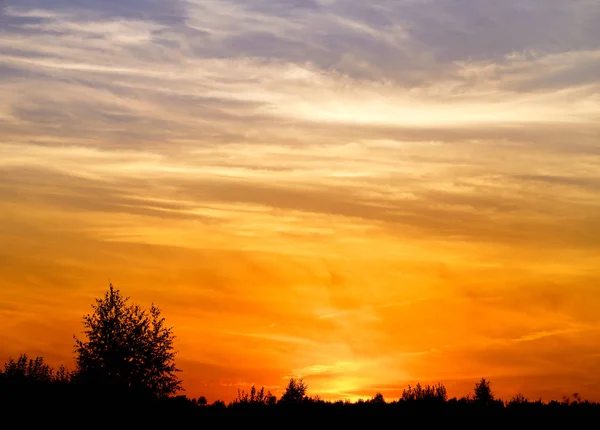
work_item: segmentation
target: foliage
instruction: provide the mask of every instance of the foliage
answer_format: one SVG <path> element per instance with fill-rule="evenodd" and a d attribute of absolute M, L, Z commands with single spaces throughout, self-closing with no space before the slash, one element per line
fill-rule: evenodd
<path fill-rule="evenodd" d="M 522 405 L 528 403 L 528 401 L 526 397 L 523 394 L 519 393 L 508 402 L 508 406 L 513 406 Z"/>
<path fill-rule="evenodd" d="M 408 402 L 413 401 L 433 401 L 444 402 L 448 399 L 446 387 L 440 383 L 432 386 L 430 385 L 421 386 L 418 382 L 414 388 L 410 385 L 408 385 L 407 389 L 404 389 L 401 396 L 400 401 Z"/>
<path fill-rule="evenodd" d="M 305 399 L 308 386 L 303 380 L 302 378 L 297 379 L 292 377 L 289 381 L 284 393 L 281 398 L 280 402 L 286 404 L 296 404 L 301 402 Z"/>
<path fill-rule="evenodd" d="M 370 398 L 370 403 L 374 404 L 378 404 L 382 405 L 386 403 L 384 397 L 382 393 L 379 392 L 375 394 L 375 395 L 371 400 Z"/>
<path fill-rule="evenodd" d="M 234 404 L 247 405 L 274 405 L 277 400 L 275 396 L 268 390 L 265 394 L 264 386 L 259 390 L 253 385 L 248 393 L 243 390 L 238 389 L 238 393 L 237 397 L 234 401 Z"/>
<path fill-rule="evenodd" d="M 148 311 L 135 304 L 129 304 L 129 298 L 124 298 L 112 283 L 102 299 L 96 299 L 92 314 L 87 314 L 83 319 L 85 339 L 81 340 L 75 337 L 75 346 L 78 380 L 86 384 L 107 385 L 137 393 L 149 394 L 156 397 L 163 397 L 171 395 L 181 389 L 181 382 L 174 374 L 179 371 L 175 365 L 174 337 L 171 327 L 167 327 L 159 309 L 153 304 Z"/>
<path fill-rule="evenodd" d="M 25 407 L 37 416 L 44 417 L 44 425 L 50 417 L 67 416 L 74 409 L 95 416 L 95 423 L 101 419 L 108 425 L 125 417 L 134 420 L 137 424 L 155 426 L 159 418 L 173 425 L 196 425 L 204 419 L 210 420 L 218 417 L 235 416 L 238 412 L 246 417 L 287 416 L 291 410 L 301 411 L 304 416 L 319 419 L 329 416 L 335 418 L 370 416 L 388 420 L 393 417 L 420 416 L 453 416 L 562 417 L 600 417 L 600 404 L 581 400 L 580 394 L 573 394 L 574 401 L 566 397 L 561 401 L 544 403 L 540 400 L 530 402 L 520 393 L 506 404 L 500 401 L 481 403 L 484 398 L 492 399 L 489 381 L 478 381 L 477 386 L 489 389 L 479 391 L 472 397 L 447 399 L 445 388 L 442 384 L 408 387 L 398 402 L 386 402 L 382 393 L 377 393 L 371 400 L 354 402 L 347 401 L 326 401 L 306 395 L 307 385 L 301 380 L 291 379 L 281 401 L 277 403 L 274 395 L 252 386 L 249 392 L 239 391 L 237 399 L 228 406 L 218 399 L 210 405 L 203 396 L 196 399 L 189 399 L 184 396 L 174 396 L 149 399 L 143 402 L 120 406 L 114 403 L 110 407 L 86 396 L 77 380 L 63 378 L 40 358 L 30 359 L 24 354 L 17 359 L 10 359 L 0 371 L 0 404 L 6 412 L 20 410 Z M 476 397 L 484 391 L 490 393 L 487 397 Z"/>
<path fill-rule="evenodd" d="M 49 383 L 54 381 L 55 377 L 53 369 L 47 364 L 44 361 L 43 357 L 29 358 L 27 354 L 21 354 L 18 359 L 14 360 L 12 357 L 4 366 L 4 377 L 8 380 L 20 380 L 41 383 Z"/>
<path fill-rule="evenodd" d="M 478 403 L 486 404 L 490 404 L 494 401 L 494 397 L 493 393 L 491 389 L 491 385 L 490 381 L 485 378 L 481 378 L 481 380 L 475 384 L 474 391 L 474 401 Z"/>

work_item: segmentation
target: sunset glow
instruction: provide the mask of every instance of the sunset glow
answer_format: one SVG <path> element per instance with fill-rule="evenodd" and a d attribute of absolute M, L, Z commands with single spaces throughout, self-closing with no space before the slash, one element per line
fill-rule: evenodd
<path fill-rule="evenodd" d="M 0 361 L 23 352 L 43 356 L 51 364 L 73 366 L 73 334 L 81 333 L 81 318 L 111 282 L 135 303 L 158 305 L 177 335 L 178 362 L 187 396 L 229 401 L 254 383 L 279 395 L 289 377 L 304 377 L 311 394 L 327 399 L 369 398 L 378 392 L 394 400 L 408 384 L 444 382 L 451 396 L 464 396 L 480 377 L 490 378 L 499 397 L 522 393 L 533 399 L 561 398 L 576 392 L 590 400 L 600 401 L 600 5 L 596 1 L 382 0 L 371 3 L 357 0 L 134 0 L 121 2 L 8 0 L 0 8 Z"/>

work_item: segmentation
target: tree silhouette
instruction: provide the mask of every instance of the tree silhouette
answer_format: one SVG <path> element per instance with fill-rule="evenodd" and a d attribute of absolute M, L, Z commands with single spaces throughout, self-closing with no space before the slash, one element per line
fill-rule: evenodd
<path fill-rule="evenodd" d="M 49 365 L 45 363 L 43 357 L 29 358 L 27 354 L 21 354 L 17 360 L 10 358 L 8 362 L 5 363 L 3 372 L 6 379 L 16 381 L 25 381 L 37 383 L 49 383 L 54 381 L 55 377 L 53 369 Z M 61 378 L 64 373 L 61 373 Z M 61 372 L 67 372 L 63 370 Z"/>
<path fill-rule="evenodd" d="M 280 400 L 280 402 L 285 403 L 300 403 L 305 398 L 308 387 L 308 385 L 304 382 L 302 378 L 296 379 L 292 377 L 289 381 L 285 391 Z"/>
<path fill-rule="evenodd" d="M 276 397 L 269 391 L 266 393 L 263 386 L 259 391 L 253 384 L 249 393 L 248 393 L 243 390 L 238 389 L 238 395 L 233 403 L 240 405 L 272 405 L 276 403 Z"/>
<path fill-rule="evenodd" d="M 158 397 L 163 397 L 176 393 L 181 387 L 181 381 L 174 374 L 179 371 L 174 364 L 175 353 L 173 346 L 174 337 L 171 327 L 166 326 L 158 308 L 153 304 L 149 310 L 144 310 L 137 305 L 128 303 L 129 299 L 124 297 L 110 283 L 109 288 L 102 299 L 96 299 L 96 304 L 92 305 L 93 313 L 85 315 L 83 320 L 85 340 L 81 340 L 74 336 L 78 379 L 84 383 L 102 384 L 129 390 L 131 392 L 149 394 Z"/>
<path fill-rule="evenodd" d="M 444 402 L 448 399 L 446 387 L 440 383 L 432 386 L 428 385 L 423 386 L 418 382 L 415 387 L 408 385 L 408 388 L 403 390 L 400 400 L 405 402 L 418 401 L 433 401 Z"/>
<path fill-rule="evenodd" d="M 375 394 L 375 395 L 370 401 L 370 403 L 375 404 L 384 405 L 386 402 L 382 393 L 380 392 L 379 392 Z"/>
<path fill-rule="evenodd" d="M 480 381 L 475 384 L 474 391 L 474 400 L 479 403 L 488 404 L 494 401 L 494 396 L 491 390 L 491 383 L 483 377 Z"/>
<path fill-rule="evenodd" d="M 54 381 L 58 383 L 67 384 L 71 383 L 75 377 L 75 373 L 66 369 L 64 365 L 60 365 L 54 375 Z"/>
<path fill-rule="evenodd" d="M 516 406 L 521 405 L 529 403 L 527 399 L 523 394 L 519 393 L 511 399 L 508 403 L 509 406 Z"/>

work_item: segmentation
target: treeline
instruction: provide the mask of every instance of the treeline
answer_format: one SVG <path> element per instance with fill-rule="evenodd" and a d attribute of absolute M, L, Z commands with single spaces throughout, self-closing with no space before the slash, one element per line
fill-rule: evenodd
<path fill-rule="evenodd" d="M 379 392 L 369 399 L 355 401 L 327 401 L 308 395 L 308 386 L 303 379 L 290 379 L 280 398 L 262 388 L 252 387 L 247 391 L 240 389 L 235 400 L 228 403 L 219 400 L 209 403 L 205 397 L 191 398 L 179 394 L 182 381 L 176 377 L 173 344 L 174 335 L 154 305 L 147 311 L 130 303 L 111 285 L 103 298 L 96 299 L 92 313 L 83 317 L 84 339 L 75 338 L 76 368 L 71 371 L 62 366 L 55 370 L 40 357 L 30 358 L 25 354 L 9 359 L 0 370 L 0 417 L 16 414 L 24 425 L 33 420 L 67 422 L 77 416 L 93 418 L 95 425 L 113 425 L 127 418 L 137 426 L 144 424 L 154 425 L 159 422 L 188 423 L 208 417 L 222 419 L 229 417 L 285 415 L 300 418 L 334 416 L 338 418 L 361 416 L 380 417 L 417 415 L 423 417 L 484 415 L 501 416 L 600 416 L 600 404 L 583 400 L 577 394 L 559 401 L 543 402 L 539 400 L 530 401 L 520 394 L 505 402 L 495 397 L 489 380 L 483 378 L 474 385 L 473 392 L 461 398 L 449 398 L 444 384 L 408 386 L 399 398 L 388 400 Z"/>
<path fill-rule="evenodd" d="M 302 414 L 300 416 L 370 416 L 381 417 L 418 415 L 423 417 L 445 415 L 540 416 L 591 416 L 600 417 L 600 404 L 583 400 L 576 394 L 561 401 L 543 402 L 539 400 L 531 401 L 520 394 L 507 401 L 495 398 L 489 381 L 483 378 L 475 384 L 472 394 L 459 398 L 449 398 L 444 384 L 408 386 L 398 399 L 386 400 L 380 392 L 371 398 L 355 401 L 325 401 L 316 396 L 308 396 L 308 386 L 303 379 L 290 379 L 280 398 L 262 388 L 251 387 L 248 391 L 240 389 L 235 400 L 228 403 L 219 400 L 209 403 L 205 397 L 191 398 L 184 395 L 150 396 L 135 390 L 107 384 L 91 385 L 80 381 L 75 372 L 70 372 L 63 367 L 55 370 L 45 363 L 42 357 L 30 358 L 24 354 L 16 359 L 10 359 L 0 371 L 0 406 L 8 411 L 22 411 L 26 409 L 31 413 L 46 416 L 50 413 L 60 414 L 72 411 L 98 416 L 99 420 L 120 417 L 129 417 L 138 420 L 157 420 L 164 419 L 188 422 L 205 417 L 256 416 Z"/>

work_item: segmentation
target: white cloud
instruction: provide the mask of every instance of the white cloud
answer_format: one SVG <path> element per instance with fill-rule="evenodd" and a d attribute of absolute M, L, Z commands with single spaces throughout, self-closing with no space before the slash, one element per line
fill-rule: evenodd
<path fill-rule="evenodd" d="M 71 16 L 71 14 L 63 12 L 57 12 L 52 10 L 46 9 L 37 9 L 17 8 L 8 6 L 3 11 L 6 16 L 12 17 L 23 18 L 32 18 L 47 19 L 52 20 L 65 18 Z"/>

